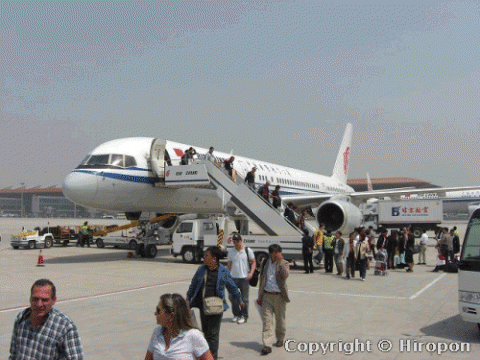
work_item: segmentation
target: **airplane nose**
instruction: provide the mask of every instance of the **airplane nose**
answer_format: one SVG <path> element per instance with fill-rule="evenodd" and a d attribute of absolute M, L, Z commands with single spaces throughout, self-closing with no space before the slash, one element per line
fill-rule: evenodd
<path fill-rule="evenodd" d="M 64 180 L 62 187 L 63 194 L 71 201 L 77 204 L 88 206 L 92 206 L 94 201 L 95 196 L 97 189 L 97 180 L 95 174 L 83 172 L 74 171 L 67 175 L 67 176 Z"/>

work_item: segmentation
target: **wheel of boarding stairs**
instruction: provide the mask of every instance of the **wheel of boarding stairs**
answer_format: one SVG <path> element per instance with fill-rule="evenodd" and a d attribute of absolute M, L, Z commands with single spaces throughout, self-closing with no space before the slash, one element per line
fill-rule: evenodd
<path fill-rule="evenodd" d="M 137 244 L 138 243 L 134 240 L 131 240 L 129 243 L 129 249 L 132 250 L 136 250 Z"/>
<path fill-rule="evenodd" d="M 154 258 L 156 256 L 157 252 L 157 248 L 155 244 L 150 244 L 146 246 L 145 250 L 145 254 L 147 258 Z"/>

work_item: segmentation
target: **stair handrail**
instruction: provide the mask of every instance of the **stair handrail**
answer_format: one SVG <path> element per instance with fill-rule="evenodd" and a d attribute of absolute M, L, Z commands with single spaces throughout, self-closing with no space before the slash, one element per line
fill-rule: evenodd
<path fill-rule="evenodd" d="M 257 189 L 253 188 L 250 186 L 246 185 L 247 188 L 266 204 L 287 222 L 289 225 L 300 231 L 302 230 L 281 213 L 281 211 L 274 207 L 273 204 L 258 193 Z M 220 170 L 232 181 L 233 181 L 238 185 L 245 182 L 244 177 L 238 172 L 234 173 L 236 174 L 235 179 L 234 179 L 229 175 L 225 169 L 217 165 L 218 164 L 212 163 Z M 196 160 L 200 163 L 208 160 Z M 285 203 L 281 199 L 281 203 L 285 208 Z"/>

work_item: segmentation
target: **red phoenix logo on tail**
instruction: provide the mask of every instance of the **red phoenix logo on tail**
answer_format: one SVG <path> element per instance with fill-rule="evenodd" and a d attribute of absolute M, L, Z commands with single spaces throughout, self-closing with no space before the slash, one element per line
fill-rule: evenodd
<path fill-rule="evenodd" d="M 348 170 L 349 163 L 349 159 L 350 147 L 347 147 L 344 153 L 343 152 L 344 161 L 343 165 L 344 169 L 344 173 L 347 174 Z"/>

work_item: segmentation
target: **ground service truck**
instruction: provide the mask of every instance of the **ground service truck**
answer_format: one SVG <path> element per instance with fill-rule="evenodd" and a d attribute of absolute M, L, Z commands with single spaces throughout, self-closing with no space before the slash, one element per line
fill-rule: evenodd
<path fill-rule="evenodd" d="M 183 262 L 196 263 L 200 261 L 203 256 L 203 252 L 210 246 L 219 246 L 226 257 L 229 248 L 233 247 L 233 243 L 231 240 L 231 233 L 228 226 L 230 221 L 221 218 L 218 222 L 214 219 L 193 219 L 181 222 L 172 236 L 172 240 L 173 244 L 171 250 L 172 255 L 182 257 Z M 284 258 L 289 261 L 303 260 L 301 235 L 295 236 L 272 236 L 261 234 L 242 235 L 243 246 L 251 248 L 255 255 L 258 264 L 261 264 L 264 260 L 268 258 L 268 247 L 272 244 L 277 244 L 281 246 Z"/>
<path fill-rule="evenodd" d="M 441 200 L 426 199 L 416 200 L 410 200 L 395 201 L 387 200 L 377 200 L 368 202 L 360 207 L 363 214 L 363 227 L 371 226 L 378 231 L 379 228 L 396 229 L 400 229 L 404 227 L 412 227 L 414 236 L 419 238 L 424 230 L 435 230 L 443 221 L 443 204 Z"/>
<path fill-rule="evenodd" d="M 40 246 L 45 248 L 49 248 L 53 245 L 54 239 L 53 234 L 48 231 L 43 232 L 37 228 L 34 230 L 24 230 L 20 233 L 11 235 L 11 245 L 13 249 L 18 249 L 21 247 L 30 249 L 34 249 Z"/>

